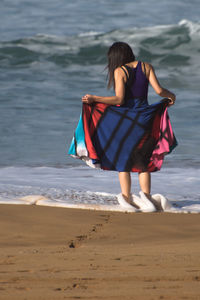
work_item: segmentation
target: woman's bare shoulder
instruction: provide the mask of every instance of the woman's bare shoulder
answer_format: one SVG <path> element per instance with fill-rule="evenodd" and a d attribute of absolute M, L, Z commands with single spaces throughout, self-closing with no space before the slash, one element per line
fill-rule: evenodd
<path fill-rule="evenodd" d="M 151 64 L 147 62 L 142 62 L 145 66 L 145 68 L 150 70 L 151 69 L 153 68 L 152 64 Z"/>
<path fill-rule="evenodd" d="M 142 69 L 144 73 L 145 73 L 148 78 L 149 78 L 149 76 L 152 69 L 153 71 L 153 67 L 150 63 L 146 62 L 142 62 Z"/>
<path fill-rule="evenodd" d="M 117 67 L 114 71 L 114 77 L 117 78 L 126 78 L 127 76 L 127 71 L 125 67 L 123 66 L 119 66 L 121 67 Z"/>

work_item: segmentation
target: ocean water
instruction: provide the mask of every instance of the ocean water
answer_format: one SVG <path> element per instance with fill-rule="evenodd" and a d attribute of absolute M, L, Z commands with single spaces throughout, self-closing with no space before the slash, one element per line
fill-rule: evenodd
<path fill-rule="evenodd" d="M 200 25 L 199 16 L 200 2 L 193 0 L 189 2 L 184 0 L 165 0 L 158 2 L 154 0 L 130 1 L 101 0 L 97 1 L 82 0 L 72 1 L 42 1 L 35 0 L 23 1 L 5 0 L 0 3 L 0 120 L 0 201 L 11 203 L 17 198 L 31 194 L 41 194 L 55 201 L 60 200 L 68 202 L 116 203 L 114 195 L 120 192 L 117 176 L 115 172 L 91 170 L 80 161 L 67 156 L 67 152 L 81 111 L 81 97 L 86 93 L 94 93 L 98 95 L 110 95 L 114 92 L 106 90 L 106 55 L 109 45 L 118 40 L 128 42 L 132 47 L 138 59 L 152 63 L 161 84 L 176 93 L 177 97 L 176 105 L 168 110 L 179 145 L 172 154 L 166 157 L 165 164 L 160 172 L 153 174 L 152 185 L 152 192 L 163 194 L 173 201 L 177 201 L 180 206 L 194 205 L 197 212 L 200 201 L 199 185 L 200 171 L 200 141 L 199 137 L 200 127 L 199 115 L 200 111 L 199 87 L 200 63 L 199 57 L 200 49 Z M 160 98 L 150 88 L 149 103 L 156 101 Z M 137 174 L 133 174 L 133 191 L 138 194 Z M 109 192 L 111 197 L 99 196 L 96 192 Z"/>

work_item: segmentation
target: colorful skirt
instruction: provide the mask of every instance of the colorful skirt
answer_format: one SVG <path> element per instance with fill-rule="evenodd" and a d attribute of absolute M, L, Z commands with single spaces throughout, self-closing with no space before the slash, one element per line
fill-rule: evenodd
<path fill-rule="evenodd" d="M 114 171 L 125 172 L 152 172 L 160 170 L 165 155 L 171 152 L 177 144 L 170 121 L 167 110 L 168 101 L 163 101 L 150 105 L 145 101 L 141 106 L 141 101 L 138 99 L 133 107 L 116 106 L 99 103 L 95 103 L 91 105 L 83 104 L 82 111 L 68 154 L 76 158 L 82 159 L 91 167 Z"/>

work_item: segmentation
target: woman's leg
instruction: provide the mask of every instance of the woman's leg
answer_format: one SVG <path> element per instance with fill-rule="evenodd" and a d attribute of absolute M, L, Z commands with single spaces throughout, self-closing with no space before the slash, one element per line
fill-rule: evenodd
<path fill-rule="evenodd" d="M 119 178 L 121 189 L 122 194 L 127 202 L 130 203 L 131 203 L 130 199 L 131 189 L 131 177 L 130 172 L 119 172 L 118 175 L 119 173 Z"/>
<path fill-rule="evenodd" d="M 150 197 L 151 189 L 151 174 L 148 172 L 140 172 L 139 174 L 138 172 L 139 180 L 139 181 L 141 189 L 146 196 L 150 199 L 151 195 Z"/>

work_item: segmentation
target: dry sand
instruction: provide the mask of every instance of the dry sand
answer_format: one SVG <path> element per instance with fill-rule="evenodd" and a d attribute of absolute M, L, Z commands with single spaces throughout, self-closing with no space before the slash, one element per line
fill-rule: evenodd
<path fill-rule="evenodd" d="M 7 300 L 26 300 L 89 299 L 118 299 L 122 300 L 133 299 L 139 300 L 176 299 L 200 299 L 200 215 L 155 213 L 147 214 L 141 213 L 133 214 L 45 207 L 16 205 L 0 205 L 1 214 L 0 223 L 0 299 Z"/>

